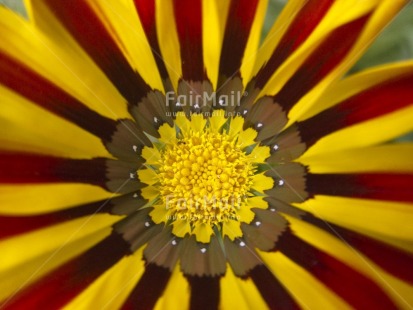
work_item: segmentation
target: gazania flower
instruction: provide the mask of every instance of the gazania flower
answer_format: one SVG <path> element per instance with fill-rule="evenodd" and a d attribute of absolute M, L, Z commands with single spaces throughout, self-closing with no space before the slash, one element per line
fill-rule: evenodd
<path fill-rule="evenodd" d="M 413 173 L 411 144 L 384 144 L 413 129 L 413 62 L 408 61 L 384 66 L 344 78 L 346 72 L 388 22 L 402 9 L 406 0 L 290 0 L 264 41 L 259 44 L 267 1 L 155 0 L 30 0 L 28 4 L 29 22 L 0 7 L 0 80 L 2 129 L 0 167 L 1 196 L 0 237 L 0 309 L 183 309 L 298 309 L 378 309 L 411 308 L 413 275 L 412 232 Z"/>

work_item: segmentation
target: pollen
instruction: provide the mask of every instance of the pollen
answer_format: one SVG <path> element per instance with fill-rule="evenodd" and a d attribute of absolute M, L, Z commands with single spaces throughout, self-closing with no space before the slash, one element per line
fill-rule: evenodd
<path fill-rule="evenodd" d="M 192 228 L 202 223 L 212 227 L 230 219 L 236 219 L 238 210 L 243 207 L 252 185 L 255 168 L 250 159 L 237 144 L 237 140 L 224 133 L 213 132 L 207 130 L 202 132 L 196 132 L 192 131 L 182 139 L 178 139 L 176 143 L 167 147 L 161 155 L 161 163 L 158 173 L 160 193 L 166 207 L 175 219 L 189 221 Z"/>

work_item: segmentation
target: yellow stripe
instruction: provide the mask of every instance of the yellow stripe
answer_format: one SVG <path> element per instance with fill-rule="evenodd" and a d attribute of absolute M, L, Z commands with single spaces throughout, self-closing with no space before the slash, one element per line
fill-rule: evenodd
<path fill-rule="evenodd" d="M 202 10 L 203 46 L 204 65 L 208 76 L 213 86 L 215 90 L 217 86 L 219 65 L 222 45 L 225 28 L 225 23 L 227 18 L 230 1 L 228 0 L 203 0 L 202 5 Z"/>
<path fill-rule="evenodd" d="M 166 67 L 173 86 L 176 91 L 178 88 L 178 81 L 182 76 L 182 72 L 179 41 L 177 31 L 174 13 L 172 0 L 156 0 L 156 25 L 158 34 L 158 38 L 161 52 Z"/>
<path fill-rule="evenodd" d="M 31 184 L 29 185 L 0 185 L 0 212 L 3 214 L 16 214 L 24 215 L 44 213 L 60 210 L 68 207 L 110 198 L 115 196 L 99 187 L 85 184 L 49 184 L 37 185 Z"/>
<path fill-rule="evenodd" d="M 413 114 L 413 106 L 410 106 L 377 118 L 351 126 L 335 132 L 322 138 L 306 152 L 305 156 L 307 157 L 334 152 L 346 149 L 365 147 L 389 141 L 413 130 L 413 124 L 412 120 Z"/>
<path fill-rule="evenodd" d="M 190 289 L 187 281 L 184 277 L 180 269 L 179 265 L 177 265 L 172 273 L 171 277 L 161 298 L 157 303 L 154 309 L 159 310 L 184 309 L 188 309 L 189 305 Z"/>
<path fill-rule="evenodd" d="M 0 300 L 22 288 L 22 286 L 32 282 L 53 269 L 86 250 L 110 234 L 111 230 L 109 226 L 115 222 L 118 218 L 113 216 L 105 215 L 97 215 L 88 222 L 83 218 L 30 233 L 9 239 L 0 242 L 0 250 L 2 254 L 0 268 Z"/>
<path fill-rule="evenodd" d="M 356 231 L 402 248 L 405 250 L 413 252 L 413 245 L 411 241 L 413 237 L 413 228 L 411 224 L 413 220 L 413 204 L 369 200 L 363 199 L 348 198 L 324 196 L 321 195 L 300 204 L 295 204 L 297 207 L 310 212 L 322 219 Z"/>
<path fill-rule="evenodd" d="M 0 137 L 1 149 L 40 153 L 61 156 L 84 158 L 87 157 L 112 157 L 105 148 L 100 140 L 93 135 L 81 129 L 72 123 L 61 118 L 41 108 L 19 95 L 0 85 L 1 106 L 0 111 Z"/>
<path fill-rule="evenodd" d="M 294 19 L 295 16 L 308 0 L 292 0 L 287 2 L 284 8 L 278 17 L 270 30 L 264 40 L 258 51 L 254 66 L 253 75 L 254 77 L 262 67 L 270 58 L 280 41 L 283 36 Z"/>
<path fill-rule="evenodd" d="M 313 107 L 300 116 L 299 121 L 301 121 L 311 117 L 328 108 L 356 94 L 389 80 L 394 79 L 413 72 L 413 61 L 411 60 L 383 65 L 370 69 L 361 72 L 337 82 L 333 84 L 324 92 L 322 96 L 317 99 Z"/>
<path fill-rule="evenodd" d="M 396 15 L 403 7 L 408 2 L 405 0 L 386 0 L 382 1 L 378 1 L 377 6 L 372 15 L 369 21 L 366 25 L 359 38 L 345 58 L 312 90 L 298 102 L 290 112 L 288 116 L 291 124 L 298 119 L 305 113 L 312 108 L 315 102 L 332 83 L 342 77 L 361 56 L 364 51 L 371 45 L 376 37 L 383 29 Z M 358 8 L 364 5 L 368 6 L 369 2 L 373 5 L 375 1 L 363 1 L 363 5 L 358 1 L 355 5 Z M 347 12 L 351 12 L 354 8 L 349 8 Z M 351 17 L 353 21 L 355 19 Z"/>
<path fill-rule="evenodd" d="M 241 279 L 235 276 L 235 275 L 228 265 L 227 271 L 225 275 L 221 280 L 221 288 L 220 309 L 235 309 L 239 310 L 260 309 L 269 309 L 265 302 L 262 298 L 259 292 L 253 283 L 251 279 Z"/>
<path fill-rule="evenodd" d="M 62 309 L 68 310 L 93 309 L 120 309 L 122 305 L 139 280 L 143 273 L 144 269 L 144 262 L 142 258 L 143 249 L 141 249 L 130 256 L 124 258 L 101 276 L 74 299 Z"/>
<path fill-rule="evenodd" d="M 122 50 L 131 65 L 153 89 L 163 90 L 163 86 L 151 48 L 147 40 L 135 7 L 133 1 L 123 0 L 114 1 L 106 0 L 89 0 L 87 1 L 97 14 L 101 20 L 105 23 L 108 30 L 118 43 L 118 45 Z"/>
<path fill-rule="evenodd" d="M 412 301 L 411 286 L 398 280 L 391 276 L 390 276 L 371 261 L 358 253 L 352 248 L 331 235 L 311 225 L 287 216 L 293 231 L 302 239 L 325 252 L 350 266 L 356 270 L 370 278 L 378 284 L 393 300 L 397 304 L 399 309 L 411 309 Z"/>
<path fill-rule="evenodd" d="M 413 163 L 412 159 L 413 149 L 413 144 L 394 144 L 356 149 L 344 150 L 337 152 L 322 154 L 317 154 L 313 156 L 307 156 L 305 154 L 297 160 L 303 164 L 309 166 L 310 172 L 315 173 L 331 173 L 354 172 L 408 172 L 413 173 Z"/>
<path fill-rule="evenodd" d="M 260 257 L 264 260 L 270 270 L 289 291 L 294 298 L 303 309 L 352 309 L 348 304 L 319 281 L 311 274 L 296 264 L 280 252 L 272 253 L 259 252 Z"/>
<path fill-rule="evenodd" d="M 41 0 L 30 0 L 37 4 L 30 6 L 31 17 L 35 19 L 35 23 L 30 23 L 0 6 L 0 34 L 2 38 L 0 49 L 28 66 L 41 75 L 45 77 L 92 109 L 105 116 L 112 118 L 125 118 L 130 117 L 127 111 L 125 101 L 111 83 L 94 63 L 74 41 L 72 37 L 65 31 L 59 23 L 45 7 Z"/>
<path fill-rule="evenodd" d="M 262 34 L 262 29 L 265 18 L 268 5 L 268 0 L 260 0 L 257 5 L 257 7 L 254 19 L 249 36 L 245 50 L 243 59 L 240 70 L 244 85 L 250 80 L 253 72 L 255 62 L 257 58 L 257 54 L 260 41 Z"/>
<path fill-rule="evenodd" d="M 275 95 L 296 72 L 302 64 L 333 30 L 340 26 L 358 18 L 362 16 L 373 9 L 381 0 L 366 0 L 361 2 L 357 0 L 345 0 L 341 1 L 335 1 L 326 16 L 322 19 L 318 25 L 307 39 L 280 67 L 273 75 L 259 95 Z M 302 112 L 303 108 L 301 106 L 298 111 Z M 294 116 L 290 112 L 290 117 Z"/>

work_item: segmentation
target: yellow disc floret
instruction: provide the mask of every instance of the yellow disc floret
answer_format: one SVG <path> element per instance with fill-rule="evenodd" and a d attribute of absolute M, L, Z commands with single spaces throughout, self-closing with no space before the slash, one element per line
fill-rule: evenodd
<path fill-rule="evenodd" d="M 202 223 L 213 226 L 229 218 L 237 218 L 237 212 L 244 203 L 252 184 L 252 177 L 254 173 L 254 168 L 247 156 L 237 145 L 235 140 L 231 140 L 227 134 L 214 133 L 207 130 L 203 132 L 192 132 L 186 137 L 179 140 L 177 144 L 167 147 L 162 156 L 162 162 L 159 169 L 160 193 L 166 207 L 176 219 L 189 221 L 192 225 Z"/>
<path fill-rule="evenodd" d="M 142 194 L 153 208 L 149 215 L 156 224 L 164 223 L 172 225 L 172 233 L 176 236 L 195 235 L 197 241 L 208 243 L 212 235 L 218 233 L 233 240 L 242 236 L 241 223 L 250 223 L 254 217 L 253 208 L 266 208 L 266 203 L 263 199 L 265 190 L 272 188 L 273 180 L 258 171 L 259 164 L 263 164 L 270 154 L 268 147 L 258 145 L 255 141 L 257 132 L 250 128 L 243 130 L 243 120 L 240 116 L 228 118 L 221 113 L 215 113 L 208 120 L 199 114 L 192 115 L 189 120 L 184 114 L 178 114 L 175 121 L 175 126 L 163 125 L 159 128 L 160 138 L 154 142 L 154 147 L 145 147 L 142 152 L 142 156 L 146 161 L 146 168 L 138 171 L 139 180 L 149 186 L 142 189 Z"/>

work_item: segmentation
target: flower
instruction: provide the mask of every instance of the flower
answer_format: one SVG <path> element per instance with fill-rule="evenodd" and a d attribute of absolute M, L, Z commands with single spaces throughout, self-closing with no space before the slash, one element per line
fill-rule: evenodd
<path fill-rule="evenodd" d="M 2 129 L 0 159 L 1 206 L 0 225 L 0 301 L 3 309 L 117 308 L 132 309 L 167 308 L 215 309 L 240 308 L 379 309 L 410 308 L 413 302 L 410 292 L 413 281 L 411 228 L 413 192 L 412 145 L 384 143 L 413 129 L 413 61 L 387 65 L 342 78 L 379 32 L 408 2 L 400 0 L 290 0 L 264 41 L 259 44 L 267 1 L 162 0 L 75 0 L 69 1 L 29 0 L 29 22 L 1 7 L 0 81 Z"/>

